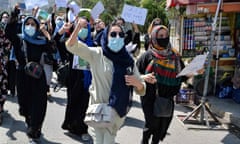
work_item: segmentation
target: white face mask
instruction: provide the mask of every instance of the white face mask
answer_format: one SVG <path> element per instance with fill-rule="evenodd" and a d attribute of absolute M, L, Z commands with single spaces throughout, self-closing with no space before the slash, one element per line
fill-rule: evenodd
<path fill-rule="evenodd" d="M 26 25 L 25 27 L 25 31 L 27 35 L 32 36 L 34 35 L 36 31 L 35 27 L 34 27 L 30 25 Z"/>

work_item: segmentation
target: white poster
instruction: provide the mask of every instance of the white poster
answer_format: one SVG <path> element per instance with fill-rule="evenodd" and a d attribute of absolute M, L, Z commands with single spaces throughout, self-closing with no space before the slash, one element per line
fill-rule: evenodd
<path fill-rule="evenodd" d="M 57 8 L 62 7 L 66 8 L 67 6 L 67 4 L 68 0 L 55 0 L 55 3 Z"/>
<path fill-rule="evenodd" d="M 100 17 L 98 16 L 104 11 L 104 7 L 101 1 L 99 1 L 93 8 L 91 11 L 91 15 L 94 20 Z"/>
<path fill-rule="evenodd" d="M 0 9 L 8 9 L 10 5 L 10 4 L 8 0 L 0 0 L 1 6 L 0 4 Z"/>
<path fill-rule="evenodd" d="M 189 65 L 184 68 L 177 76 L 177 77 L 182 76 L 190 75 L 194 74 L 192 75 L 197 75 L 198 73 L 197 71 L 202 69 L 204 66 L 204 64 L 206 60 L 207 54 L 203 55 L 198 55 L 191 61 Z"/>
<path fill-rule="evenodd" d="M 144 25 L 147 14 L 147 9 L 133 6 L 125 4 L 123 8 L 122 14 L 121 17 L 124 18 L 125 21 L 128 22 L 137 24 Z"/>
<path fill-rule="evenodd" d="M 26 8 L 27 10 L 31 10 L 32 8 L 37 7 L 35 6 L 42 7 L 48 5 L 49 5 L 48 0 L 24 0 L 25 2 Z"/>
<path fill-rule="evenodd" d="M 78 6 L 76 2 L 72 1 L 72 2 L 68 4 L 70 5 L 68 5 L 74 15 L 77 16 L 80 11 L 80 6 Z"/>

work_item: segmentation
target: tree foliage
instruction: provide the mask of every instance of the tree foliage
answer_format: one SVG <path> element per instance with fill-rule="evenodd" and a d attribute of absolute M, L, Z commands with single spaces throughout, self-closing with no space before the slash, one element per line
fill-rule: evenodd
<path fill-rule="evenodd" d="M 165 25 L 169 24 L 168 23 L 168 20 L 166 16 L 166 12 L 165 10 L 166 4 L 166 0 L 101 0 L 102 4 L 103 3 L 105 10 L 100 16 L 100 18 L 106 22 L 106 24 L 107 24 L 113 21 L 115 17 L 121 15 L 122 9 L 124 4 L 127 4 L 148 9 L 148 12 L 145 24 L 144 26 L 139 26 L 141 31 L 141 32 L 145 33 L 146 32 L 149 25 L 153 19 L 157 17 L 161 18 Z M 99 0 L 72 0 L 70 1 L 74 1 L 82 7 L 85 8 L 93 8 L 95 5 Z M 89 13 L 85 12 L 87 15 L 88 17 L 89 15 Z"/>

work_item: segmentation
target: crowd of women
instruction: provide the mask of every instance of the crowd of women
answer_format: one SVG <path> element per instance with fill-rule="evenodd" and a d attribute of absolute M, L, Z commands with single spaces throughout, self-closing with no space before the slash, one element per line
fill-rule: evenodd
<path fill-rule="evenodd" d="M 140 33 L 137 25 L 133 23 L 129 26 L 122 17 L 117 17 L 112 23 L 106 24 L 100 19 L 90 20 L 85 17 L 76 17 L 73 21 L 69 22 L 68 18 L 64 15 L 57 15 L 55 6 L 49 20 L 37 19 L 36 14 L 38 7 L 34 8 L 31 15 L 25 16 L 21 11 L 17 4 L 10 14 L 6 12 L 2 12 L 1 16 L 0 31 L 1 46 L 0 55 L 0 73 L 1 77 L 0 82 L 0 112 L 3 112 L 3 106 L 9 90 L 11 95 L 17 95 L 19 107 L 19 114 L 24 117 L 27 127 L 26 134 L 34 141 L 40 138 L 41 134 L 47 107 L 47 99 L 50 89 L 52 74 L 59 66 L 68 63 L 68 67 L 69 73 L 66 81 L 67 93 L 67 103 L 64 120 L 62 124 L 61 128 L 79 136 L 86 141 L 93 139 L 94 144 L 114 144 L 117 133 L 123 124 L 130 107 L 134 90 L 141 98 L 141 102 L 145 120 L 141 144 L 148 144 L 151 137 L 151 144 L 157 144 L 164 139 L 173 116 L 173 109 L 170 117 L 156 117 L 153 113 L 153 107 L 156 96 L 165 97 L 172 101 L 171 105 L 174 107 L 173 96 L 177 94 L 181 84 L 184 78 L 176 78 L 177 73 L 184 67 L 179 54 L 174 49 L 169 42 L 169 33 L 168 28 L 161 23 L 161 19 L 157 18 L 153 20 L 149 27 L 144 45 L 146 52 L 137 57 L 141 46 L 140 41 Z M 90 104 L 106 103 L 111 106 L 114 119 L 112 127 L 102 128 L 88 126 L 84 122 L 86 111 Z M 29 75 L 25 72 L 26 66 L 30 62 L 35 62 L 41 65 L 44 72 L 39 78 L 35 78 Z M 136 45 L 136 49 L 128 49 L 127 46 L 131 42 Z M 130 67 L 133 74 L 129 75 L 126 70 Z"/>

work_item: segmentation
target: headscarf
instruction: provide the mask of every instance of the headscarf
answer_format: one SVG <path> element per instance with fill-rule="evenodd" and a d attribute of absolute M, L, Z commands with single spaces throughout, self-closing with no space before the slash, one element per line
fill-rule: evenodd
<path fill-rule="evenodd" d="M 177 86 L 181 83 L 181 79 L 180 78 L 176 78 L 176 76 L 181 70 L 180 57 L 178 53 L 171 47 L 171 43 L 170 45 L 169 43 L 166 49 L 161 48 L 158 44 L 157 41 L 157 36 L 158 32 L 162 29 L 166 29 L 168 31 L 167 27 L 162 25 L 160 25 L 154 27 L 151 33 L 151 49 L 150 49 L 153 56 L 153 60 L 151 61 L 147 67 L 146 72 L 146 73 L 150 73 L 153 72 L 156 74 L 157 82 L 166 85 L 173 86 Z"/>
<path fill-rule="evenodd" d="M 122 117 L 126 115 L 131 105 L 132 87 L 127 86 L 125 82 L 125 78 L 124 75 L 126 75 L 126 69 L 129 67 L 133 68 L 134 64 L 134 60 L 133 59 L 126 50 L 125 46 L 117 53 L 112 52 L 108 47 L 108 34 L 110 27 L 106 27 L 103 32 L 101 41 L 101 45 L 102 47 L 104 56 L 105 56 L 112 61 L 113 65 L 113 76 L 111 89 L 109 99 L 109 105 L 111 106 L 116 110 L 120 117 Z"/>
<path fill-rule="evenodd" d="M 23 40 L 25 40 L 33 44 L 38 45 L 43 45 L 47 43 L 47 41 L 45 37 L 40 37 L 40 30 L 39 32 L 40 25 L 39 21 L 34 17 L 33 16 L 29 16 L 27 17 L 26 17 L 22 25 L 22 36 Z M 35 34 L 32 36 L 27 35 L 25 31 L 25 25 L 28 20 L 29 19 L 33 19 L 37 25 Z"/>

